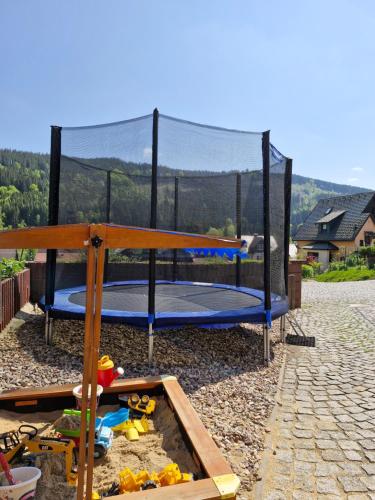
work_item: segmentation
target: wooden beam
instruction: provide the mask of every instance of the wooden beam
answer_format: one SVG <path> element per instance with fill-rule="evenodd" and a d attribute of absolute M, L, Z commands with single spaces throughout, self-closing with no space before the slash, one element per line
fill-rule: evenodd
<path fill-rule="evenodd" d="M 0 393 L 0 409 L 2 401 L 25 401 L 29 400 L 67 397 L 72 396 L 72 390 L 79 382 L 73 384 L 55 385 L 46 386 L 44 387 L 7 391 Z M 110 387 L 104 388 L 103 393 L 106 394 L 126 392 L 134 392 L 138 390 L 151 390 L 162 384 L 162 377 L 158 376 L 151 377 L 142 377 L 130 379 L 125 379 L 115 380 Z"/>
<path fill-rule="evenodd" d="M 221 238 L 209 236 L 160 230 L 135 227 L 128 227 L 112 225 L 106 225 L 107 229 L 106 236 L 106 248 L 140 248 L 144 249 L 149 248 L 153 249 L 164 248 L 240 248 L 242 243 L 238 240 L 227 238 Z"/>
<path fill-rule="evenodd" d="M 110 498 L 122 500 L 178 500 L 220 500 L 222 497 L 213 479 L 209 478 L 196 481 L 154 489 L 143 491 L 135 492 L 128 494 L 123 494 L 118 496 L 108 497 Z"/>
<path fill-rule="evenodd" d="M 3 231 L 0 231 L 0 249 L 13 248 L 57 249 L 61 248 L 66 249 L 78 249 L 86 247 L 85 241 L 87 241 L 89 236 L 89 225 L 85 224 L 73 224 L 69 225 L 49 226 L 38 227 L 34 227 Z"/>
<path fill-rule="evenodd" d="M 213 440 L 208 433 L 195 410 L 191 406 L 189 400 L 176 380 L 165 380 L 164 386 L 167 393 L 183 428 L 184 428 L 203 467 L 208 476 L 211 477 L 227 474 L 233 474 L 233 472 Z"/>
<path fill-rule="evenodd" d="M 105 248 L 138 248 L 142 249 L 151 248 L 227 248 L 241 248 L 240 240 L 177 232 L 126 226 L 119 226 L 107 224 L 71 224 L 69 225 L 49 226 L 19 229 L 7 231 L 0 231 L 0 249 L 13 248 L 79 249 L 87 247 L 91 228 L 95 229 L 98 233 L 105 234 Z"/>

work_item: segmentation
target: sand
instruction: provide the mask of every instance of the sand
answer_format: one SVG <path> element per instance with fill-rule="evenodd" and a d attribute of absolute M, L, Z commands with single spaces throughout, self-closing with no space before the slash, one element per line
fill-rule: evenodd
<path fill-rule="evenodd" d="M 111 447 L 106 456 L 95 462 L 94 473 L 94 490 L 102 492 L 109 488 L 114 481 L 118 481 L 118 473 L 128 466 L 134 473 L 142 469 L 159 471 L 170 463 L 177 462 L 182 472 L 190 472 L 199 476 L 200 472 L 183 440 L 176 420 L 173 413 L 163 398 L 158 398 L 155 414 L 150 422 L 150 433 L 140 436 L 139 441 L 129 442 L 123 434 L 116 433 Z M 38 483 L 37 498 L 41 500 L 74 500 L 76 490 L 65 483 L 65 457 L 61 454 L 42 454 L 37 457 L 36 466 L 41 468 L 42 476 Z M 51 424 L 61 416 L 61 411 L 27 414 L 22 415 L 12 412 L 0 411 L 0 433 L 16 429 L 23 424 L 31 424 L 38 428 L 41 436 L 53 435 L 53 428 Z M 117 410 L 119 406 L 101 406 L 97 414 L 102 415 L 107 412 Z"/>

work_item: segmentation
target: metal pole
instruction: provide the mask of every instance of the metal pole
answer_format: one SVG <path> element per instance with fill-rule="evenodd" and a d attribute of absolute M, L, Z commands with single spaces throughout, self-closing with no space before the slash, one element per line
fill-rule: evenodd
<path fill-rule="evenodd" d="M 236 179 L 236 235 L 237 239 L 241 239 L 242 235 L 242 219 L 241 196 L 241 174 L 237 172 Z M 236 257 L 236 287 L 241 287 L 241 258 L 238 254 Z"/>
<path fill-rule="evenodd" d="M 284 269 L 285 289 L 285 293 L 288 297 L 288 291 L 289 255 L 290 224 L 291 202 L 291 193 L 292 171 L 292 159 L 287 158 L 286 163 L 286 168 L 284 182 L 285 189 L 284 194 L 284 260 Z"/>
<path fill-rule="evenodd" d="M 179 178 L 175 176 L 175 181 L 174 202 L 174 230 L 177 231 L 178 229 L 178 219 L 179 197 Z M 177 249 L 173 249 L 173 281 L 177 281 Z"/>
<path fill-rule="evenodd" d="M 51 126 L 51 133 L 50 166 L 48 217 L 48 225 L 57 225 L 59 214 L 59 196 L 60 174 L 61 146 L 61 127 L 57 126 Z M 45 289 L 45 303 L 47 312 L 53 306 L 54 302 L 55 281 L 56 273 L 56 261 L 57 253 L 56 249 L 48 249 L 47 252 Z M 52 331 L 52 325 L 49 313 L 46 317 L 46 339 L 47 343 L 51 343 Z"/>
<path fill-rule="evenodd" d="M 153 113 L 152 147 L 152 168 L 151 191 L 151 207 L 150 228 L 156 228 L 157 224 L 157 186 L 158 164 L 158 129 L 159 113 L 156 107 Z M 149 277 L 148 300 L 148 313 L 149 335 L 149 363 L 151 363 L 153 351 L 153 326 L 155 318 L 155 303 L 156 281 L 156 249 L 151 249 L 149 253 Z"/>
<path fill-rule="evenodd" d="M 266 366 L 268 366 L 270 359 L 270 343 L 269 328 L 267 324 L 268 323 L 264 324 L 263 325 L 263 330 L 264 350 L 264 362 Z"/>
<path fill-rule="evenodd" d="M 111 221 L 111 171 L 107 171 L 106 188 L 106 223 L 110 223 Z M 109 262 L 109 249 L 106 249 L 105 252 L 104 275 L 104 282 L 108 282 L 108 278 L 109 268 L 108 270 Z"/>
<path fill-rule="evenodd" d="M 262 141 L 263 173 L 263 216 L 264 234 L 264 292 L 265 326 L 264 330 L 265 354 L 265 359 L 266 365 L 269 361 L 269 353 L 270 349 L 269 344 L 269 330 L 272 325 L 271 302 L 271 272 L 270 231 L 270 158 L 269 154 L 270 142 L 270 131 L 263 132 Z"/>

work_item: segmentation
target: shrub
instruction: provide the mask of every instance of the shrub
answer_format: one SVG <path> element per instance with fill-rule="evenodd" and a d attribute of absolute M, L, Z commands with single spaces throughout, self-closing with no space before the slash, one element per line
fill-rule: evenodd
<path fill-rule="evenodd" d="M 302 278 L 306 279 L 310 278 L 314 278 L 314 270 L 312 266 L 307 264 L 308 265 L 304 264 L 302 266 Z"/>
<path fill-rule="evenodd" d="M 329 265 L 328 271 L 337 271 L 346 269 L 346 266 L 344 261 L 332 261 Z"/>
<path fill-rule="evenodd" d="M 362 257 L 375 256 L 375 246 L 369 246 L 367 247 L 362 247 L 359 249 L 359 253 Z"/>
<path fill-rule="evenodd" d="M 346 267 L 354 267 L 363 266 L 366 264 L 365 259 L 356 252 L 348 256 L 345 261 Z"/>
<path fill-rule="evenodd" d="M 321 263 L 315 260 L 311 262 L 310 265 L 311 266 L 313 270 L 314 276 L 320 273 L 321 269 Z"/>
<path fill-rule="evenodd" d="M 2 280 L 5 279 L 13 277 L 19 272 L 25 269 L 25 262 L 14 259 L 9 259 L 3 258 L 0 262 L 0 276 Z"/>

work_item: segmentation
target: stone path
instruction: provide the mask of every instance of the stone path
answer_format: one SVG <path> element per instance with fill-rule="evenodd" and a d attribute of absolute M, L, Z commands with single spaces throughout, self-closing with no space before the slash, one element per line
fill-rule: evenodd
<path fill-rule="evenodd" d="M 263 461 L 263 477 L 255 495 L 256 499 L 278 500 L 287 499 L 349 499 L 354 500 L 375 499 L 375 281 L 347 284 L 306 283 L 303 290 L 305 303 L 298 317 L 306 334 L 316 336 L 316 348 L 288 346 L 285 370 L 269 436 L 269 446 Z"/>

